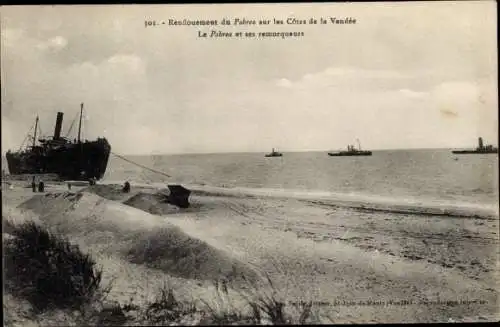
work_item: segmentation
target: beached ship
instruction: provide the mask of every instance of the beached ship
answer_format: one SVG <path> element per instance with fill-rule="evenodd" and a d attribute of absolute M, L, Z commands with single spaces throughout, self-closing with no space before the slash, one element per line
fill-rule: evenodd
<path fill-rule="evenodd" d="M 348 145 L 347 147 L 347 151 L 329 152 L 328 153 L 329 156 L 371 156 L 372 152 L 371 151 L 361 150 L 361 146 L 359 140 L 357 140 L 358 142 L 358 146 L 357 150 L 353 145 Z"/>
<path fill-rule="evenodd" d="M 6 153 L 6 157 L 9 171 L 11 175 L 36 174 L 56 174 L 60 179 L 67 180 L 74 180 L 87 181 L 91 179 L 98 180 L 102 178 L 106 170 L 111 149 L 111 147 L 106 138 L 99 138 L 93 141 L 81 141 L 81 132 L 83 108 L 83 102 L 81 106 L 77 139 L 70 140 L 66 137 L 62 137 L 61 133 L 64 113 L 58 111 L 53 138 L 41 138 L 37 140 L 38 123 L 39 119 L 37 115 L 35 123 L 34 135 L 30 146 L 23 148 L 16 152 L 10 150 Z"/>
<path fill-rule="evenodd" d="M 478 137 L 478 145 L 476 149 L 460 150 L 453 150 L 452 153 L 455 154 L 487 154 L 498 153 L 498 148 L 494 147 L 491 145 L 485 145 L 484 146 L 482 137 Z"/>
<path fill-rule="evenodd" d="M 265 155 L 265 157 L 282 157 L 283 155 L 282 153 L 275 151 L 275 149 L 273 148 L 271 153 Z"/>

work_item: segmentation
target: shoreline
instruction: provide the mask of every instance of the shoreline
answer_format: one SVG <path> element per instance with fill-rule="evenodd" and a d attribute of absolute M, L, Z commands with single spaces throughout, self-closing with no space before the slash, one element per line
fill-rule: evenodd
<path fill-rule="evenodd" d="M 130 181 L 133 188 L 141 190 L 159 191 L 165 189 L 168 184 L 180 184 L 192 191 L 192 194 L 237 197 L 243 198 L 254 197 L 274 199 L 296 199 L 312 203 L 317 205 L 355 209 L 366 211 L 391 213 L 396 214 L 405 214 L 439 216 L 467 218 L 479 218 L 498 220 L 500 216 L 500 209 L 498 204 L 465 202 L 460 203 L 455 200 L 434 200 L 430 198 L 402 197 L 395 200 L 394 197 L 355 193 L 342 193 L 326 191 L 312 191 L 293 189 L 261 188 L 253 188 L 238 186 L 213 186 L 204 184 L 171 182 L 157 182 L 153 183 Z M 54 187 L 59 190 L 69 183 L 79 188 L 88 186 L 88 182 L 80 181 L 59 181 L 49 180 L 44 184 L 49 188 Z M 109 186 L 124 185 L 119 181 L 111 180 L 107 181 L 99 181 L 97 185 Z M 2 180 L 2 183 L 12 184 L 29 182 L 17 180 Z"/>

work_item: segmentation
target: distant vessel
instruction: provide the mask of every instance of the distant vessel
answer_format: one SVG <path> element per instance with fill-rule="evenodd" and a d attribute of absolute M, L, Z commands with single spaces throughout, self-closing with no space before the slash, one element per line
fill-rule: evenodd
<path fill-rule="evenodd" d="M 275 151 L 275 149 L 273 148 L 271 153 L 265 155 L 265 157 L 282 157 L 283 155 L 282 153 Z"/>
<path fill-rule="evenodd" d="M 478 137 L 478 147 L 475 148 L 477 149 L 461 150 L 455 150 L 451 152 L 454 154 L 487 154 L 498 153 L 498 148 L 496 148 L 491 145 L 485 145 L 484 146 L 482 137 Z"/>
<path fill-rule="evenodd" d="M 329 157 L 330 156 L 371 156 L 372 152 L 371 151 L 367 151 L 361 150 L 361 146 L 359 140 L 357 140 L 358 144 L 358 149 L 357 149 L 352 145 L 348 145 L 347 147 L 347 151 L 332 152 L 328 152 Z"/>
<path fill-rule="evenodd" d="M 63 117 L 62 111 L 57 113 L 56 123 L 53 138 L 40 138 L 38 146 L 36 143 L 39 117 L 36 117 L 33 141 L 31 145 L 16 152 L 10 150 L 6 153 L 6 157 L 10 174 L 14 175 L 31 174 L 56 174 L 60 179 L 69 180 L 87 181 L 92 178 L 97 180 L 102 178 L 106 170 L 111 149 L 111 147 L 106 138 L 98 138 L 94 141 L 81 141 L 81 129 L 83 109 L 83 102 L 81 105 L 78 135 L 78 139 L 71 140 L 61 136 Z"/>

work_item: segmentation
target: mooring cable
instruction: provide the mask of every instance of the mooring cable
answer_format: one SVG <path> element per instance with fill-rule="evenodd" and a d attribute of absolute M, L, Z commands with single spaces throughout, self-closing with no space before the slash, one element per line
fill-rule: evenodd
<path fill-rule="evenodd" d="M 140 167 L 153 172 L 163 175 L 167 177 L 173 177 L 161 171 L 150 168 L 141 164 L 135 162 L 120 155 L 113 152 L 110 153 L 117 157 L 132 164 Z"/>

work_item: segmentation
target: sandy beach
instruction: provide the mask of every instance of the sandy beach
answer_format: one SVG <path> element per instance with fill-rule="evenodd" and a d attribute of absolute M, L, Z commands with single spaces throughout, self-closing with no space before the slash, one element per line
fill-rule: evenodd
<path fill-rule="evenodd" d="M 500 232 L 498 132 L 498 20 L 494 1 L 444 1 L 372 3 L 348 1 L 338 4 L 227 4 L 120 6 L 1 6 L 2 208 L 4 326 L 12 327 L 39 326 L 292 325 L 484 322 L 500 321 Z"/>
<path fill-rule="evenodd" d="M 273 197 L 191 185 L 190 208 L 182 209 L 158 201 L 155 187 L 133 185 L 131 193 L 120 193 L 120 185 L 73 186 L 69 192 L 65 184 L 48 183 L 45 194 L 35 194 L 21 182 L 11 182 L 12 186 L 2 183 L 3 215 L 16 223 L 26 219 L 35 219 L 48 228 L 64 235 L 84 250 L 92 254 L 103 268 L 105 282 L 114 281 L 110 298 L 123 303 L 132 297 L 138 302 L 147 300 L 162 283 L 168 281 L 181 297 L 210 300 L 214 298 L 213 280 L 220 278 L 231 279 L 234 290 L 240 287 L 237 276 L 242 274 L 256 279 L 264 273 L 270 275 L 287 302 L 313 299 L 322 323 L 369 323 L 483 321 L 498 320 L 498 282 L 496 276 L 499 253 L 498 216 L 463 217 L 393 213 L 346 206 L 332 201 L 295 197 Z"/>

